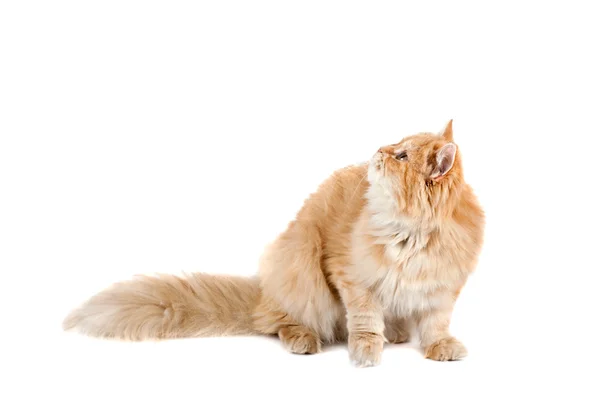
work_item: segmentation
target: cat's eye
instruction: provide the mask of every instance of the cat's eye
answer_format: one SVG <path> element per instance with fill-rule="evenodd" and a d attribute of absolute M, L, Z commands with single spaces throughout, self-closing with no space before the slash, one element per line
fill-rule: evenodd
<path fill-rule="evenodd" d="M 395 155 L 395 158 L 398 160 L 404 161 L 408 159 L 408 156 L 406 151 L 403 151 Z"/>

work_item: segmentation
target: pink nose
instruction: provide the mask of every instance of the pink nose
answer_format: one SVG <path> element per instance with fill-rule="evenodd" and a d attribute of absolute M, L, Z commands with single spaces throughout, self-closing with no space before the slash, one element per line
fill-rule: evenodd
<path fill-rule="evenodd" d="M 379 148 L 378 153 L 382 153 L 383 154 L 387 153 L 389 154 L 393 153 L 393 148 L 389 146 L 384 146 Z"/>

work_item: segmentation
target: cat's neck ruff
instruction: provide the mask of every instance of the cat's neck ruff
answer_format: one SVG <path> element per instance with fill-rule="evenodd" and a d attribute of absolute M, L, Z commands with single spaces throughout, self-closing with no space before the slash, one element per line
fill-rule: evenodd
<path fill-rule="evenodd" d="M 385 246 L 385 252 L 387 257 L 392 263 L 403 264 L 428 244 L 431 234 L 438 226 L 435 221 L 424 217 L 421 219 L 412 217 L 402 212 L 386 179 L 379 179 L 370 185 L 365 194 L 367 202 L 365 210 L 367 218 L 366 229 L 365 233 L 374 238 L 373 243 Z"/>
<path fill-rule="evenodd" d="M 368 226 L 372 236 L 385 237 L 401 235 L 405 233 L 430 233 L 436 226 L 435 220 L 431 220 L 424 217 L 421 219 L 412 217 L 404 213 L 400 210 L 391 188 L 387 186 L 387 181 L 381 180 L 370 184 L 365 194 L 366 202 L 366 209 L 368 216 Z"/>

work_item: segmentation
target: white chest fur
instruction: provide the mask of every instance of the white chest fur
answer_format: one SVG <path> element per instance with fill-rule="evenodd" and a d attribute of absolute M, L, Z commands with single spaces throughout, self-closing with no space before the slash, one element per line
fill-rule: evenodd
<path fill-rule="evenodd" d="M 408 262 L 406 269 L 400 270 L 395 267 L 386 267 L 378 273 L 377 279 L 371 288 L 383 306 L 385 311 L 401 317 L 410 316 L 416 313 L 425 312 L 442 306 L 451 296 L 451 292 L 446 281 L 427 278 L 416 278 L 412 275 L 411 268 L 415 269 L 419 265 L 412 265 L 411 262 L 421 260 L 413 259 Z"/>
<path fill-rule="evenodd" d="M 405 217 L 399 212 L 388 181 L 377 177 L 371 167 L 369 177 L 372 184 L 366 194 L 368 215 L 361 220 L 353 233 L 353 261 L 357 279 L 379 299 L 385 311 L 401 317 L 431 310 L 451 302 L 460 274 L 452 271 L 459 258 L 449 258 L 446 251 L 439 244 L 442 230 L 446 231 L 446 226 L 434 225 L 425 226 Z M 451 225 L 445 234 L 452 234 L 451 240 L 455 242 L 461 233 Z M 374 253 L 373 244 L 383 248 L 383 257 Z M 434 231 L 438 234 L 435 244 L 432 240 Z M 457 241 L 454 245 L 455 252 L 459 245 Z M 365 239 L 365 234 L 373 239 Z"/>
<path fill-rule="evenodd" d="M 445 304 L 452 298 L 452 288 L 455 284 L 449 273 L 444 272 L 445 263 L 425 250 L 430 240 L 429 232 L 410 228 L 405 225 L 393 232 L 382 230 L 375 243 L 384 247 L 384 259 L 374 257 L 368 246 L 363 246 L 359 256 L 355 257 L 355 265 L 365 286 L 378 298 L 386 312 L 402 317 L 412 316 L 416 313 L 429 311 Z"/>

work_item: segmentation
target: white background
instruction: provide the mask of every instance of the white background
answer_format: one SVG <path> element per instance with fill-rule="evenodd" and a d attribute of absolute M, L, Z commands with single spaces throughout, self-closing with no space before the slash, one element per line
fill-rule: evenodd
<path fill-rule="evenodd" d="M 598 211 L 600 78 L 598 13 L 591 2 L 474 2 L 469 4 L 331 1 L 203 1 L 181 2 L 129 1 L 14 1 L 0 3 L 0 220 L 1 370 L 0 396 L 127 397 L 312 396 L 538 396 L 550 392 L 575 396 L 596 396 L 598 363 Z M 138 273 L 201 271 L 249 275 L 255 272 L 262 248 L 287 226 L 308 194 L 336 168 L 368 159 L 376 149 L 417 131 L 437 131 L 452 117 L 455 122 L 455 138 L 463 154 L 466 174 L 487 212 L 486 242 L 478 269 L 460 299 L 451 328 L 471 352 L 464 362 L 437 363 L 424 359 L 414 344 L 386 348 L 379 368 L 353 369 L 344 346 L 335 346 L 316 356 L 291 356 L 273 338 L 217 338 L 137 344 L 94 340 L 60 330 L 62 318 L 76 305 L 105 286 Z"/>

